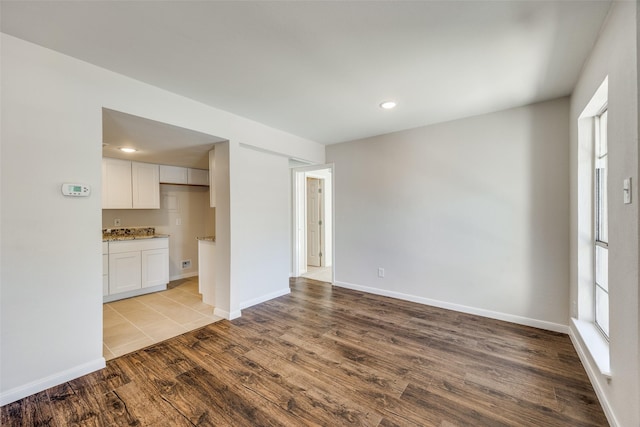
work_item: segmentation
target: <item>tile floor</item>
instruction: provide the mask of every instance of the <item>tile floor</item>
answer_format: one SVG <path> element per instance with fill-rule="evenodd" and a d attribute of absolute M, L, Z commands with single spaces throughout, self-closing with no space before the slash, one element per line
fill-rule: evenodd
<path fill-rule="evenodd" d="M 329 267 L 321 267 L 307 266 L 307 272 L 300 276 L 311 279 L 325 282 L 332 283 L 332 267 L 328 266 Z"/>
<path fill-rule="evenodd" d="M 103 356 L 108 360 L 120 356 L 217 321 L 222 319 L 213 315 L 213 307 L 202 302 L 201 296 L 198 292 L 198 277 L 192 277 L 175 281 L 170 283 L 167 290 L 109 303 L 103 305 Z"/>

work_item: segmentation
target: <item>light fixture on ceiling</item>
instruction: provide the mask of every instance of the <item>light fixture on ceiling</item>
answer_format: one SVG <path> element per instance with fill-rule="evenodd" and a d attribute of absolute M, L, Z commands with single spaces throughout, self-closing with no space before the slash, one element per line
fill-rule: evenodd
<path fill-rule="evenodd" d="M 380 108 L 387 110 L 395 108 L 397 105 L 398 104 L 394 101 L 385 101 L 380 104 Z"/>
<path fill-rule="evenodd" d="M 132 153 L 137 151 L 136 149 L 128 147 L 121 147 L 120 150 L 126 153 Z"/>

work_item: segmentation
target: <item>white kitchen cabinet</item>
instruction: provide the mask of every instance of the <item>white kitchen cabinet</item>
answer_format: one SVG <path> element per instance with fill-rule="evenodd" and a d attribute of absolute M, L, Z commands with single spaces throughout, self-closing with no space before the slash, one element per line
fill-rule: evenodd
<path fill-rule="evenodd" d="M 144 163 L 110 158 L 102 158 L 102 209 L 139 209 L 160 208 L 159 185 L 159 166 L 155 164 Z"/>
<path fill-rule="evenodd" d="M 131 161 L 107 158 L 102 158 L 102 209 L 124 209 L 132 207 L 132 188 L 131 184 L 132 176 Z"/>
<path fill-rule="evenodd" d="M 153 250 L 145 250 L 141 251 L 142 280 L 141 287 L 145 288 L 154 286 L 167 284 L 169 280 L 169 262 L 168 249 L 155 249 Z"/>
<path fill-rule="evenodd" d="M 160 165 L 159 169 L 160 175 L 160 183 L 177 184 L 188 184 L 188 168 L 184 167 L 172 166 L 164 165 Z"/>
<path fill-rule="evenodd" d="M 214 177 L 215 173 L 215 148 L 209 151 L 209 181 L 210 203 L 210 207 L 216 207 L 216 196 L 215 181 Z"/>
<path fill-rule="evenodd" d="M 209 171 L 206 169 L 200 169 L 174 166 L 164 165 L 159 165 L 160 177 L 160 183 L 186 185 L 194 185 L 209 186 Z"/>
<path fill-rule="evenodd" d="M 188 168 L 188 184 L 192 185 L 196 185 L 209 186 L 209 171 L 205 169 L 200 169 Z"/>
<path fill-rule="evenodd" d="M 103 256 L 103 297 L 109 294 L 108 267 L 108 242 L 103 242 L 102 244 L 103 252 L 102 250 Z"/>
<path fill-rule="evenodd" d="M 109 295 L 116 294 L 134 290 L 141 288 L 141 251 L 131 251 L 133 252 L 113 253 L 109 253 Z"/>
<path fill-rule="evenodd" d="M 147 209 L 151 208 L 160 209 L 159 166 L 155 164 L 135 162 L 131 162 L 131 168 L 132 204 L 132 208 L 137 209 Z"/>
<path fill-rule="evenodd" d="M 108 302 L 152 292 L 164 290 L 169 281 L 169 252 L 168 237 L 156 237 L 154 238 L 117 241 L 110 241 L 108 245 L 108 295 L 104 296 L 103 301 Z"/>

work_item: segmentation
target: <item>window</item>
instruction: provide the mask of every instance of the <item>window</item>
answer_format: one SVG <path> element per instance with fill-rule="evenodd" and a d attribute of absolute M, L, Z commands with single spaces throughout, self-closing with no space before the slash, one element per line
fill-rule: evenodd
<path fill-rule="evenodd" d="M 608 271 L 608 224 L 607 191 L 608 155 L 607 132 L 607 121 L 608 113 L 606 109 L 594 119 L 594 127 L 594 158 L 595 171 L 594 178 L 594 216 L 595 220 L 594 259 L 594 302 L 595 324 L 608 339 L 609 333 L 609 304 Z"/>

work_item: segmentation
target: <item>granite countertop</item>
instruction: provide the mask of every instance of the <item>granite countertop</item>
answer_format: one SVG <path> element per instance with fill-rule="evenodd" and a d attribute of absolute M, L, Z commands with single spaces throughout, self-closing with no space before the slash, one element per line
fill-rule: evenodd
<path fill-rule="evenodd" d="M 215 242 L 215 236 L 200 236 L 202 237 L 197 237 L 197 240 L 202 241 L 206 241 Z"/>
<path fill-rule="evenodd" d="M 132 235 L 130 236 L 103 236 L 103 241 L 115 241 L 136 240 L 150 239 L 159 238 L 167 238 L 171 235 L 165 234 L 153 234 L 155 235 L 139 236 Z"/>
<path fill-rule="evenodd" d="M 134 240 L 158 238 L 168 238 L 169 234 L 155 234 L 155 227 L 122 227 L 120 228 L 108 228 L 102 230 L 103 241 L 111 241 Z"/>

